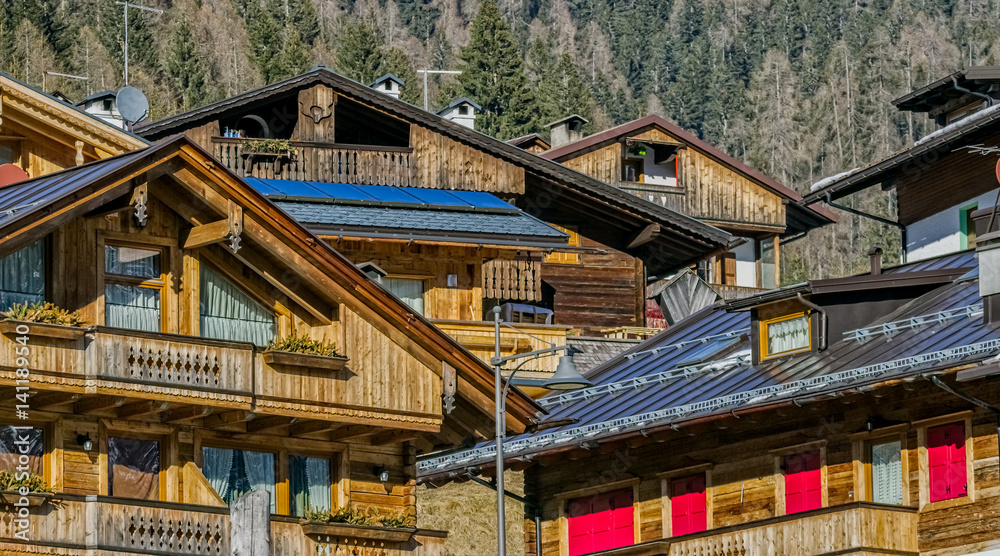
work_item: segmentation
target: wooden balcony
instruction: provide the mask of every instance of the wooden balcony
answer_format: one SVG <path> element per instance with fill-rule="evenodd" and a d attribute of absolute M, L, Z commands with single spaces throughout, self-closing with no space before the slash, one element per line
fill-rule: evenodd
<path fill-rule="evenodd" d="M 17 537 L 18 524 L 13 518 L 0 520 L 0 553 L 88 555 L 183 555 L 210 556 L 229 555 L 231 527 L 228 508 L 97 496 L 66 495 L 55 496 L 51 501 L 30 510 L 27 543 Z M 275 556 L 295 556 L 307 554 L 378 554 L 382 556 L 443 556 L 445 536 L 443 532 L 359 527 L 341 525 L 330 527 L 330 533 L 325 533 L 322 526 L 309 528 L 295 517 L 271 516 L 271 553 Z"/>
<path fill-rule="evenodd" d="M 213 155 L 225 166 L 241 177 L 315 181 L 352 184 L 374 185 L 409 186 L 414 183 L 415 168 L 412 148 L 380 147 L 290 141 L 292 152 L 285 154 L 265 154 L 249 152 L 244 148 L 248 139 L 212 137 Z"/>
<path fill-rule="evenodd" d="M 802 513 L 768 519 L 601 552 L 604 556 L 714 556 L 779 554 L 783 556 L 810 556 L 821 554 L 864 556 L 875 554 L 891 554 L 901 556 L 918 556 L 917 528 L 918 517 L 917 508 L 861 502 L 857 502 Z"/>
<path fill-rule="evenodd" d="M 617 183 L 617 187 L 623 190 L 631 193 L 655 204 L 662 206 L 674 211 L 681 212 L 686 214 L 686 188 L 678 186 L 673 186 L 657 184 L 650 184 L 638 182 L 621 181 Z"/>
<path fill-rule="evenodd" d="M 501 351 L 504 356 L 547 348 L 550 343 L 558 346 L 565 345 L 567 333 L 572 328 L 562 325 L 551 325 L 524 323 L 513 323 L 514 326 L 530 335 L 521 334 L 508 327 L 501 327 Z M 432 320 L 432 323 L 454 338 L 476 356 L 488 363 L 494 354 L 495 344 L 494 340 L 495 332 L 494 323 L 483 321 Z M 518 378 L 529 378 L 544 379 L 554 372 L 558 362 L 559 356 L 549 356 L 526 362 L 518 374 Z"/>

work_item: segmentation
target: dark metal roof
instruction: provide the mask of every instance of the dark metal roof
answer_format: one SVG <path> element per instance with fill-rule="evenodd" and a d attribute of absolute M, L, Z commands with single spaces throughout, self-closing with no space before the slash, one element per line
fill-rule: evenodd
<path fill-rule="evenodd" d="M 481 106 L 467 97 L 462 97 L 453 101 L 439 110 L 438 110 L 437 114 L 441 114 L 445 111 L 451 108 L 458 106 L 462 104 L 468 104 L 477 110 L 481 110 Z"/>
<path fill-rule="evenodd" d="M 895 329 L 891 334 L 873 333 L 865 341 L 832 338 L 827 350 L 790 356 L 753 365 L 739 362 L 739 354 L 749 354 L 750 344 L 745 332 L 751 321 L 747 312 L 730 313 L 717 306 L 706 309 L 597 368 L 588 375 L 596 387 L 569 393 L 555 393 L 541 399 L 551 421 L 579 420 L 561 427 L 511 439 L 504 447 L 509 458 L 518 458 L 592 441 L 747 409 L 789 402 L 805 403 L 839 392 L 894 379 L 911 377 L 984 360 L 1000 351 L 999 325 L 983 325 L 977 278 L 957 280 L 916 299 L 871 324 L 894 322 L 961 308 L 960 315 L 934 322 Z M 423 460 L 420 465 L 421 477 L 443 476 L 470 467 L 489 465 L 492 446 L 486 444 L 467 452 Z"/>
<path fill-rule="evenodd" d="M 323 84 L 392 115 L 433 130 L 443 135 L 494 155 L 531 172 L 541 184 L 537 194 L 527 191 L 532 210 L 541 210 L 540 217 L 546 217 L 542 201 L 551 202 L 553 197 L 561 197 L 567 201 L 554 207 L 570 211 L 585 206 L 600 212 L 604 220 L 597 223 L 589 211 L 580 222 L 580 232 L 585 235 L 589 229 L 610 230 L 609 223 L 626 227 L 635 226 L 634 234 L 650 223 L 658 223 L 662 230 L 649 245 L 632 250 L 627 247 L 634 236 L 623 235 L 620 242 L 609 246 L 643 258 L 652 273 L 657 274 L 684 267 L 727 248 L 734 237 L 724 231 L 631 194 L 549 160 L 435 115 L 339 75 L 325 67 L 317 67 L 302 75 L 155 122 L 137 126 L 136 131 L 146 137 L 160 138 L 218 118 L 221 113 L 252 106 L 273 95 L 287 94 L 316 84 Z"/>
<path fill-rule="evenodd" d="M 965 270 L 977 268 L 978 264 L 975 248 L 967 250 L 912 262 L 897 266 L 882 269 L 883 274 L 889 274 L 907 272 L 938 271 L 943 270 Z"/>
<path fill-rule="evenodd" d="M 992 83 L 1000 82 L 1000 66 L 973 66 L 953 73 L 892 101 L 893 105 L 900 110 L 919 112 L 925 112 L 944 103 L 953 98 L 958 98 L 968 94 L 954 88 L 955 81 L 964 89 L 978 90 Z"/>

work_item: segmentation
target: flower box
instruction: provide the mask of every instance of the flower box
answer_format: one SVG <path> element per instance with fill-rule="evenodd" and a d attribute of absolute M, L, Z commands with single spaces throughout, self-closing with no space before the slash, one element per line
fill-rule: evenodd
<path fill-rule="evenodd" d="M 32 508 L 40 506 L 51 498 L 52 498 L 53 494 L 49 493 L 32 492 L 24 496 L 28 501 L 27 508 Z M 0 491 L 0 498 L 6 506 L 12 506 L 20 501 L 22 495 L 17 491 L 10 490 L 12 491 Z"/>
<path fill-rule="evenodd" d="M 327 523 L 307 521 L 301 523 L 304 534 L 308 536 L 352 538 L 384 541 L 389 542 L 405 542 L 411 539 L 416 532 L 415 528 L 380 527 L 376 526 L 345 524 L 347 523 Z"/>
<path fill-rule="evenodd" d="M 333 372 L 345 369 L 349 358 L 342 356 L 328 356 L 272 350 L 263 351 L 263 358 L 265 363 L 272 366 L 283 367 L 290 367 L 306 369 L 324 370 Z"/>
<path fill-rule="evenodd" d="M 18 326 L 28 326 L 29 331 L 26 335 L 29 337 L 40 337 L 75 340 L 83 337 L 86 331 L 85 327 L 52 324 L 36 322 L 32 322 L 8 320 L 2 320 L 0 323 L 0 333 L 7 335 L 20 335 L 17 331 Z"/>

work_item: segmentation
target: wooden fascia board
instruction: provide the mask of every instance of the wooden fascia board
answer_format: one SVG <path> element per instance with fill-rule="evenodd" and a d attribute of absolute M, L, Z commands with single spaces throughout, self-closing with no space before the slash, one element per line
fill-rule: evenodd
<path fill-rule="evenodd" d="M 245 234 L 289 262 L 291 267 L 321 291 L 330 292 L 336 300 L 341 300 L 397 344 L 406 347 L 425 365 L 440 376 L 442 372 L 440 362 L 445 360 L 457 362 L 456 367 L 465 371 L 468 376 L 460 376 L 458 391 L 489 413 L 494 412 L 492 373 L 486 365 L 447 336 L 415 315 L 407 307 L 391 299 L 372 283 L 349 261 L 284 213 L 265 198 L 248 187 L 191 144 L 181 145 L 182 158 L 209 183 L 217 184 L 225 193 L 204 188 L 200 191 L 205 201 L 220 208 L 229 198 L 244 207 Z M 514 413 L 511 429 L 522 430 L 538 412 L 538 407 L 531 401 L 514 396 L 507 401 Z M 479 378 L 474 384 L 470 377 Z"/>
<path fill-rule="evenodd" d="M 112 154 L 119 154 L 147 147 L 147 142 L 89 117 L 81 114 L 75 109 L 56 104 L 46 96 L 0 77 L 0 99 L 16 99 L 21 111 L 31 110 L 33 114 L 46 113 L 50 118 L 64 122 L 65 126 L 75 128 L 76 132 L 71 134 L 78 138 L 101 148 Z M 5 109 L 4 116 L 8 115 Z"/>
<path fill-rule="evenodd" d="M 64 134 L 60 130 L 47 126 L 46 132 L 32 127 L 32 123 L 36 125 L 40 122 L 21 116 L 12 116 L 5 112 L 3 115 L 5 127 L 8 127 L 23 134 L 25 138 L 42 144 L 57 143 L 61 146 L 75 151 L 77 139 L 71 135 Z M 84 144 L 83 153 L 90 162 L 102 159 L 95 147 L 85 141 L 79 140 Z M 65 137 L 69 137 L 68 141 Z"/>

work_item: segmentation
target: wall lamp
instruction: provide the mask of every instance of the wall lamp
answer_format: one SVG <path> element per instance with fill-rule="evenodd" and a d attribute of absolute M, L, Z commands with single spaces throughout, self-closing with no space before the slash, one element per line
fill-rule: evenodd
<path fill-rule="evenodd" d="M 78 445 L 82 446 L 84 450 L 88 452 L 93 449 L 93 442 L 88 432 L 86 435 L 78 434 L 77 439 Z"/>
<path fill-rule="evenodd" d="M 374 467 L 374 473 L 382 483 L 388 482 L 389 478 L 389 473 L 385 466 L 380 466 Z"/>

